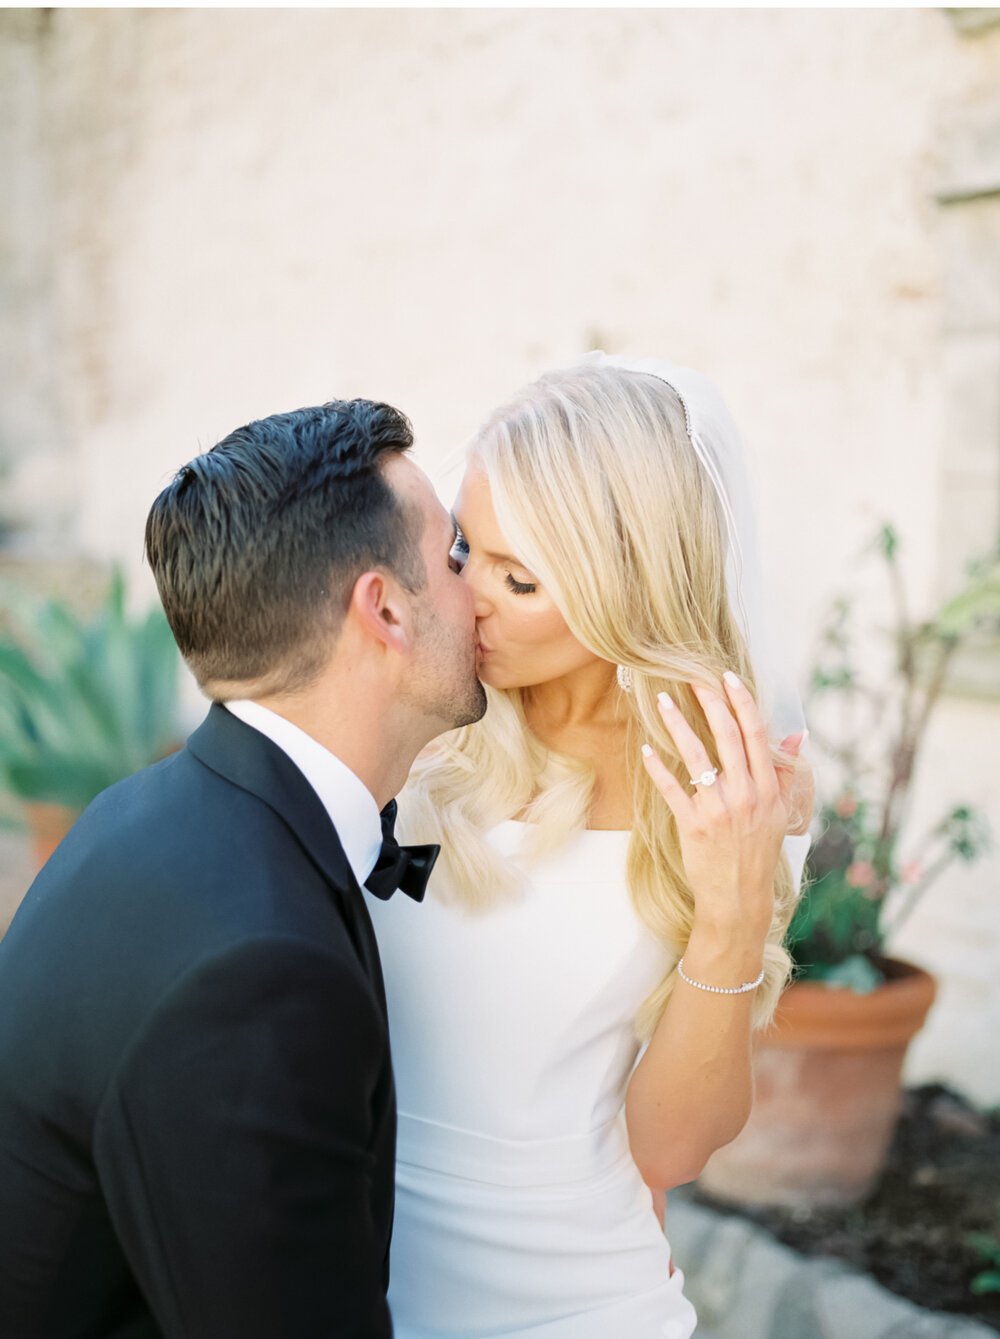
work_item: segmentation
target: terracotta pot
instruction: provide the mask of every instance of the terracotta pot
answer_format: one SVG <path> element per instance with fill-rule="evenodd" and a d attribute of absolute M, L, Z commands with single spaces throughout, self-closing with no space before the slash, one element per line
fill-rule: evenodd
<path fill-rule="evenodd" d="M 59 804 L 38 802 L 30 802 L 24 806 L 30 829 L 33 855 L 36 866 L 39 870 L 46 862 L 59 843 L 79 816 L 79 811 L 70 807 Z"/>
<path fill-rule="evenodd" d="M 749 1121 L 735 1141 L 714 1153 L 698 1181 L 702 1190 L 720 1200 L 751 1205 L 799 1206 L 859 1203 L 875 1185 L 882 1168 L 900 1111 L 900 1077 L 907 1044 L 922 1026 L 936 991 L 932 976 L 909 964 L 886 959 L 882 964 L 889 980 L 864 996 L 812 982 L 793 983 L 782 996 L 774 1023 L 755 1046 L 755 1102 Z"/>

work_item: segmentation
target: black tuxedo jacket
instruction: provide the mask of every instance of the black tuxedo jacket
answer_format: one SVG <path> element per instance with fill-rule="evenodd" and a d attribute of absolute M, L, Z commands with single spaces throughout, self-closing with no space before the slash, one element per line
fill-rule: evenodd
<path fill-rule="evenodd" d="M 323 804 L 290 759 L 260 733 L 215 705 L 185 750 L 107 790 L 89 807 L 33 884 L 0 947 L 0 1336 L 4 1339 L 382 1339 L 392 1333 L 385 1297 L 392 1212 L 396 1113 L 382 981 L 373 931 L 360 891 Z"/>

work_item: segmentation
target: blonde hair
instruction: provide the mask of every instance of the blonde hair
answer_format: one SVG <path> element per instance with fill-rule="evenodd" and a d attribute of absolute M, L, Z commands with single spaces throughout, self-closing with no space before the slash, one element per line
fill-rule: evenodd
<path fill-rule="evenodd" d="M 683 406 L 672 388 L 654 376 L 605 367 L 582 367 L 546 375 L 492 415 L 472 442 L 472 451 L 487 472 L 499 526 L 516 553 L 543 583 L 577 639 L 597 656 L 632 668 L 632 690 L 627 696 L 627 759 L 637 759 L 641 743 L 648 740 L 686 787 L 689 776 L 661 719 L 656 698 L 664 689 L 673 697 L 718 765 L 713 737 L 691 687 L 696 682 L 721 692 L 721 675 L 730 668 L 755 692 L 751 655 L 730 607 L 716 495 L 687 435 Z M 527 727 L 521 690 L 487 690 L 489 705 L 484 721 L 444 736 L 417 762 L 405 794 L 407 836 L 441 842 L 446 895 L 474 910 L 517 894 L 524 877 L 484 839 L 486 831 L 518 814 L 532 823 L 530 853 L 536 857 L 556 849 L 586 824 L 595 779 L 588 764 L 549 751 Z M 685 876 L 674 818 L 641 765 L 632 764 L 634 820 L 627 861 L 627 882 L 636 913 L 678 961 L 693 927 L 694 900 Z M 765 979 L 755 998 L 755 1022 L 768 1021 L 790 968 L 782 942 L 795 897 L 784 856 L 775 877 L 775 908 L 765 950 Z M 640 1008 L 635 1027 L 648 1038 L 675 988 L 674 967 Z"/>

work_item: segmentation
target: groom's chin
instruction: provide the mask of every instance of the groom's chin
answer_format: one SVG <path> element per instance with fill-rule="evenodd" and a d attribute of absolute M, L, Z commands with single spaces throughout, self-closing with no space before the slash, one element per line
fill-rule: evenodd
<path fill-rule="evenodd" d="M 475 688 L 470 696 L 469 712 L 466 718 L 459 723 L 462 725 L 471 725 L 482 719 L 487 710 L 488 702 L 484 685 L 477 677 L 474 681 Z"/>

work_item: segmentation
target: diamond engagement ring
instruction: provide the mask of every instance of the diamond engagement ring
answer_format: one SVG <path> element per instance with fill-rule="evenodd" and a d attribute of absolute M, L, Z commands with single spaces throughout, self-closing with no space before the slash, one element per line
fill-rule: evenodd
<path fill-rule="evenodd" d="M 700 776 L 690 778 L 690 784 L 694 786 L 702 785 L 707 787 L 715 784 L 715 781 L 718 774 L 718 768 L 713 767 L 709 770 L 704 771 Z"/>

